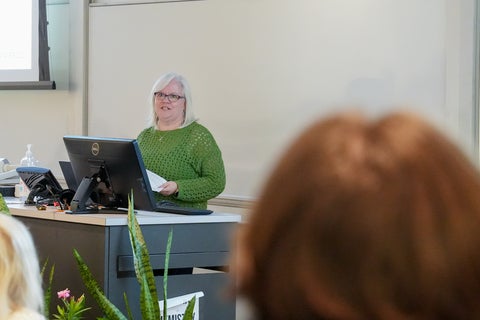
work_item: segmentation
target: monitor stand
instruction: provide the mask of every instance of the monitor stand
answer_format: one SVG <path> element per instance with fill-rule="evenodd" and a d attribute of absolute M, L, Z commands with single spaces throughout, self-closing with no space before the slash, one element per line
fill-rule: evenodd
<path fill-rule="evenodd" d="M 84 177 L 80 183 L 70 203 L 70 210 L 65 212 L 71 214 L 84 214 L 107 213 L 125 213 L 121 210 L 117 210 L 118 204 L 115 200 L 109 199 L 105 202 L 96 191 L 101 188 L 100 184 L 103 183 L 107 189 L 111 185 L 108 172 L 103 162 L 101 161 L 97 162 L 91 161 L 92 169 L 95 173 L 90 177 Z M 97 198 L 92 196 L 97 193 Z M 116 199 L 114 195 L 112 199 Z"/>
<path fill-rule="evenodd" d="M 81 182 L 74 196 L 71 201 L 70 205 L 70 209 L 68 213 L 76 214 L 97 213 L 100 211 L 96 208 L 88 208 L 87 203 L 89 200 L 90 196 L 93 191 L 98 185 L 98 181 L 95 175 L 92 177 L 84 177 Z"/>

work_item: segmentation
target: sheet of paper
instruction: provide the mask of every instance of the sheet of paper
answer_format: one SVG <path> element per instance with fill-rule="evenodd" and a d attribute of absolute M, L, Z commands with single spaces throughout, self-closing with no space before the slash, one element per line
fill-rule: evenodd
<path fill-rule="evenodd" d="M 162 190 L 164 188 L 160 187 L 167 181 L 162 177 L 149 170 L 146 170 L 147 174 L 151 187 L 153 191 L 158 192 Z"/>
<path fill-rule="evenodd" d="M 17 178 L 19 177 L 18 174 L 15 169 L 12 170 L 4 172 L 0 172 L 0 180 L 15 178 Z"/>

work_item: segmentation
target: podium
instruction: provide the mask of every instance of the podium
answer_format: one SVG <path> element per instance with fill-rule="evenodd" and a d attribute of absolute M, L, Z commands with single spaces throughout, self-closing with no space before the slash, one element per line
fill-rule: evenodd
<path fill-rule="evenodd" d="M 25 223 L 32 233 L 38 252 L 41 265 L 48 258 L 49 265 L 56 264 L 52 292 L 51 314 L 56 312 L 56 305 L 62 302 L 56 297 L 56 292 L 68 288 L 73 296 L 78 297 L 85 292 L 86 305 L 93 307 L 85 314 L 87 319 L 94 319 L 102 313 L 84 286 L 73 253 L 73 248 L 78 251 L 108 298 L 126 315 L 126 310 L 123 294 L 126 293 L 134 319 L 141 319 L 139 302 L 140 292 L 134 269 L 132 251 L 128 231 L 126 214 L 96 214 L 70 215 L 50 209 L 43 211 L 21 205 L 9 205 L 11 213 Z M 163 277 L 165 254 L 169 230 L 174 229 L 170 257 L 167 298 L 174 297 L 201 291 L 205 295 L 199 301 L 200 319 L 235 319 L 235 299 L 228 296 L 227 292 L 229 283 L 228 264 L 232 234 L 241 220 L 241 215 L 216 212 L 206 216 L 188 216 L 138 211 L 137 217 L 150 254 L 150 259 L 154 272 L 159 300 L 163 300 Z"/>

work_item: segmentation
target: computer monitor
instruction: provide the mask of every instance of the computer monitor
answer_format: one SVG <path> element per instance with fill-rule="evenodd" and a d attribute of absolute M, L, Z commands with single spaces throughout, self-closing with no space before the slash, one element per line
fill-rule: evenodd
<path fill-rule="evenodd" d="M 78 187 L 78 184 L 72 168 L 71 165 L 70 161 L 69 161 L 62 160 L 58 161 L 60 167 L 64 178 L 68 188 L 71 190 L 76 191 Z"/>
<path fill-rule="evenodd" d="M 151 210 L 155 202 L 138 145 L 137 141 L 133 139 L 92 137 L 88 136 L 65 136 L 63 139 L 76 180 L 80 182 L 71 203 L 71 213 L 91 213 L 103 208 L 128 208 L 128 197 L 133 190 L 134 208 L 141 210 Z"/>
<path fill-rule="evenodd" d="M 18 175 L 29 189 L 30 193 L 25 202 L 28 205 L 33 205 L 38 203 L 53 204 L 54 201 L 58 201 L 63 189 L 49 168 L 37 167 L 30 167 L 20 167 L 16 168 Z"/>

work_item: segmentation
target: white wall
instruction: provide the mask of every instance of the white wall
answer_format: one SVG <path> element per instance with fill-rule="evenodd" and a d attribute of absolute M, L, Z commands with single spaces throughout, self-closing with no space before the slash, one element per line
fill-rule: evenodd
<path fill-rule="evenodd" d="M 185 73 L 192 83 L 197 114 L 218 139 L 224 153 L 228 176 L 227 195 L 253 196 L 284 145 L 314 116 L 330 111 L 333 104 L 352 101 L 369 103 L 371 112 L 380 111 L 387 102 L 398 102 L 405 98 L 423 106 L 422 110 L 437 121 L 468 149 L 473 149 L 473 104 L 474 0 L 377 1 L 373 0 L 350 1 L 344 0 L 210 0 L 190 2 L 186 8 L 181 2 L 108 7 L 88 7 L 88 1 L 50 0 L 48 10 L 51 20 L 52 74 L 59 88 L 54 91 L 0 91 L 2 127 L 0 156 L 16 162 L 24 155 L 26 143 L 32 143 L 34 153 L 44 165 L 59 173 L 57 160 L 67 158 L 61 137 L 66 134 L 84 133 L 134 137 L 144 125 L 147 109 L 144 102 L 152 81 L 163 71 L 174 70 Z M 90 56 L 86 54 L 90 45 Z"/>
<path fill-rule="evenodd" d="M 227 173 L 227 185 L 223 197 L 246 199 L 253 198 L 282 150 L 301 129 L 314 118 L 337 110 L 344 105 L 358 105 L 369 113 L 380 114 L 397 106 L 408 105 L 440 125 L 460 141 L 467 149 L 472 147 L 472 90 L 474 1 L 426 0 L 361 0 L 261 0 L 208 0 L 204 1 L 156 3 L 122 6 L 90 6 L 89 134 L 104 136 L 135 137 L 144 126 L 149 107 L 145 103 L 152 83 L 161 73 L 173 70 L 184 74 L 191 82 L 196 112 L 200 119 L 215 135 L 223 152 Z"/>
<path fill-rule="evenodd" d="M 34 154 L 43 166 L 51 168 L 55 173 L 60 175 L 58 160 L 67 158 L 62 138 L 66 134 L 82 134 L 82 120 L 85 101 L 85 44 L 86 40 L 84 28 L 85 24 L 84 19 L 88 1 L 66 1 L 52 0 L 47 2 L 47 16 L 49 20 L 49 39 L 51 66 L 51 78 L 57 82 L 57 90 L 0 90 L 1 121 L 0 150 L 0 157 L 6 157 L 12 163 L 18 163 L 25 153 L 27 144 L 31 143 Z"/>

